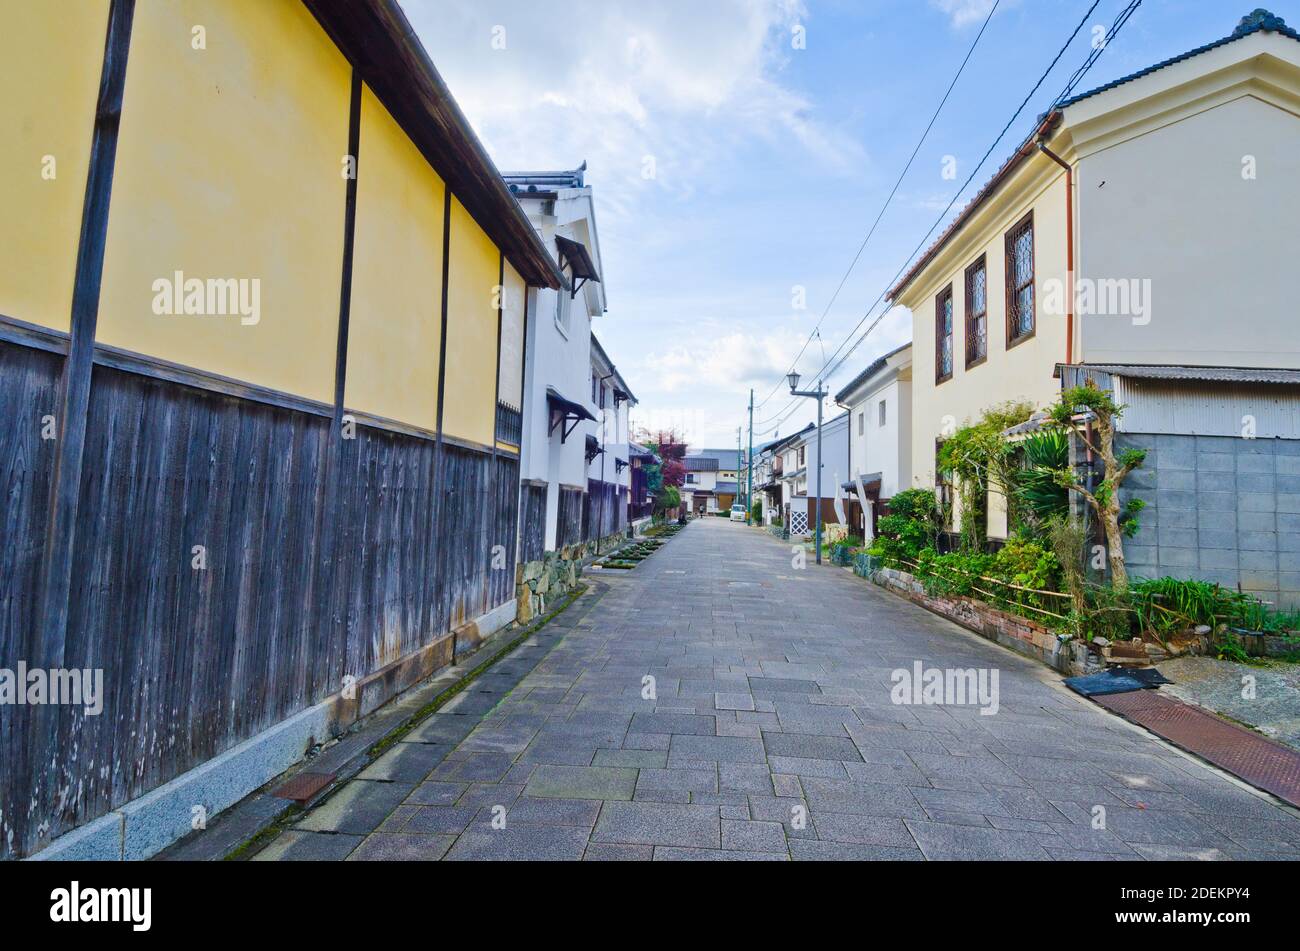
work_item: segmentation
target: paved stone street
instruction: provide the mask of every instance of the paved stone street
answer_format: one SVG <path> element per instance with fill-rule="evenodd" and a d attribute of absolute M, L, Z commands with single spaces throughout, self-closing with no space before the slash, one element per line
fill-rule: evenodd
<path fill-rule="evenodd" d="M 1300 858 L 1300 819 L 1066 691 L 1055 673 L 975 636 L 836 567 L 792 569 L 790 546 L 742 525 L 711 519 L 696 522 L 633 572 L 597 575 L 596 589 L 262 852 L 258 859 L 1062 859 Z M 999 672 L 998 710 L 983 716 L 977 706 L 895 705 L 890 698 L 891 672 L 919 661 L 929 668 L 993 668 Z M 654 677 L 655 699 L 642 699 L 645 677 Z M 1096 806 L 1104 807 L 1104 829 L 1092 828 Z"/>

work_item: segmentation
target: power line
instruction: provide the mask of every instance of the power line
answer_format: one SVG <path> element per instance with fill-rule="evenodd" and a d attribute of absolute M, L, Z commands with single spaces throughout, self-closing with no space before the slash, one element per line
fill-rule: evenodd
<path fill-rule="evenodd" d="M 1057 54 L 972 172 L 893 278 L 872 304 L 858 323 L 832 355 L 834 366 L 824 363 L 815 376 L 824 381 L 835 373 L 890 311 L 885 309 L 841 357 L 840 352 L 884 298 L 888 291 L 904 273 L 915 257 L 924 247 L 940 224 L 945 220 L 957 201 L 966 190 L 1033 97 L 1059 62 L 1100 3 L 1095 0 Z M 1127 22 L 1142 0 L 1132 0 L 1117 18 L 1100 47 L 1093 49 L 1085 63 L 1073 76 L 1062 94 L 1054 99 L 1049 114 L 1069 94 L 1096 61 L 1109 43 Z"/>
<path fill-rule="evenodd" d="M 933 128 L 943 108 L 946 104 L 984 34 L 1001 1 L 995 0 L 993 5 L 961 64 L 893 187 L 826 306 L 816 325 L 794 359 L 789 372 L 793 371 L 822 324 L 856 266 L 868 243 L 872 237 Z M 775 387 L 755 406 L 762 407 L 777 391 L 782 384 L 779 380 Z"/>
<path fill-rule="evenodd" d="M 1096 0 L 1089 9 L 1056 56 L 971 174 L 895 275 L 833 354 L 830 360 L 837 361 L 828 369 L 830 361 L 824 362 L 815 376 L 823 381 L 833 375 L 890 312 L 887 307 L 841 357 L 840 352 L 876 308 L 890 288 L 895 284 L 949 213 L 956 202 L 968 187 L 1027 104 L 1053 70 L 1101 1 Z M 1144 0 L 1132 0 L 1116 18 L 1105 37 L 1105 42 L 1094 48 L 1085 62 L 1074 74 L 1061 94 L 1054 99 L 1047 112 L 1051 112 L 1070 95 Z M 786 410 L 778 414 L 778 426 L 792 415 L 798 405 L 798 400 L 792 400 Z"/>

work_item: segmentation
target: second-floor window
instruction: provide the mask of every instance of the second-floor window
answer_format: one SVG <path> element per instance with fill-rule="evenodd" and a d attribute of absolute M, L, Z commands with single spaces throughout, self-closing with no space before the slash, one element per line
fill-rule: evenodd
<path fill-rule="evenodd" d="M 887 403 L 884 399 L 878 402 L 878 425 L 882 427 L 886 425 L 887 419 Z"/>
<path fill-rule="evenodd" d="M 1033 211 L 1028 215 L 1006 235 L 1007 315 L 1007 341 L 1009 345 L 1032 336 L 1035 331 L 1035 276 Z"/>
<path fill-rule="evenodd" d="M 798 466 L 805 466 L 805 447 L 800 447 L 798 451 Z"/>
<path fill-rule="evenodd" d="M 987 356 L 987 276 L 986 259 L 983 257 L 966 270 L 965 281 L 966 367 L 970 368 L 984 361 Z"/>
<path fill-rule="evenodd" d="M 949 285 L 936 299 L 936 382 L 942 382 L 952 377 L 953 369 L 953 289 Z"/>
<path fill-rule="evenodd" d="M 858 418 L 858 435 L 864 435 L 865 429 L 865 412 L 860 412 Z"/>
<path fill-rule="evenodd" d="M 555 323 L 566 335 L 569 329 L 572 298 L 562 287 L 557 293 L 557 302 L 555 318 Z"/>

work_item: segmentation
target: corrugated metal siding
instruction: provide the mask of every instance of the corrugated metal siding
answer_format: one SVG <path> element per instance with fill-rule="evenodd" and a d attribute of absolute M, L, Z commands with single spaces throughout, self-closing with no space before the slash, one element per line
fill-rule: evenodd
<path fill-rule="evenodd" d="M 1253 419 L 1255 438 L 1300 439 L 1300 388 L 1263 384 L 1150 381 L 1115 377 L 1115 397 L 1125 408 L 1118 427 L 1121 432 L 1241 437 L 1245 435 L 1248 421 Z"/>

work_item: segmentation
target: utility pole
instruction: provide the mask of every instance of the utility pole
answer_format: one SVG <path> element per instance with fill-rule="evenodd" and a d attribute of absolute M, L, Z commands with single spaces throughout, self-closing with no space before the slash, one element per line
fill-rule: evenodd
<path fill-rule="evenodd" d="M 815 554 L 816 564 L 820 565 L 822 561 L 821 547 L 822 537 L 821 474 L 823 466 L 822 439 L 823 417 L 823 403 L 829 391 L 821 386 L 821 381 L 818 381 L 817 387 L 810 391 L 798 391 L 800 376 L 799 372 L 792 372 L 787 375 L 792 396 L 817 399 L 817 453 L 816 494 L 815 507 L 816 505 Z"/>
<path fill-rule="evenodd" d="M 746 468 L 747 476 L 746 515 L 746 525 L 752 524 L 753 499 L 752 495 L 753 487 L 753 475 L 752 471 L 753 461 L 753 424 L 754 392 L 751 387 L 749 410 L 749 450 Z"/>
<path fill-rule="evenodd" d="M 741 494 L 739 490 L 739 485 L 743 451 L 742 448 L 742 431 L 743 427 L 737 427 L 737 467 L 736 474 L 737 490 L 733 500 L 733 505 L 739 503 L 741 499 Z M 730 517 L 730 511 L 727 516 Z"/>

